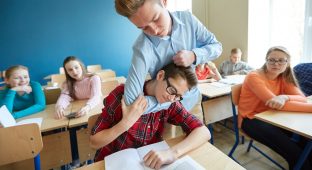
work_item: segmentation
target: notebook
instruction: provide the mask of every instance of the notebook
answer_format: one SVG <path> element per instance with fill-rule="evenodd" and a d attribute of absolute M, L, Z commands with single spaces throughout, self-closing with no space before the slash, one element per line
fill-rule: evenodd
<path fill-rule="evenodd" d="M 25 124 L 36 123 L 41 127 L 42 119 L 43 118 L 33 118 L 22 120 L 18 122 L 16 122 L 16 121 L 5 105 L 2 105 L 0 109 L 0 123 L 1 123 L 3 127 L 7 127 L 21 125 Z"/>
<path fill-rule="evenodd" d="M 143 157 L 151 150 L 164 150 L 169 149 L 169 148 L 168 144 L 164 141 L 153 144 L 144 146 L 136 149 L 134 148 L 125 149 L 105 157 L 105 170 L 126 170 L 130 169 L 139 170 L 151 170 L 151 169 L 145 166 L 143 161 Z M 205 169 L 190 157 L 189 156 L 185 156 L 168 165 L 161 166 L 161 170 L 191 170 L 189 169 L 196 170 L 203 170 Z"/>

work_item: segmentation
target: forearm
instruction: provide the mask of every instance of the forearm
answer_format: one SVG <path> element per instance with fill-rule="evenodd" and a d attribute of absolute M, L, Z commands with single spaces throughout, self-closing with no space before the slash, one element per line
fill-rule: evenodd
<path fill-rule="evenodd" d="M 45 106 L 43 105 L 42 105 L 37 104 L 33 105 L 23 110 L 18 111 L 13 113 L 14 118 L 16 119 L 24 117 L 29 115 L 34 114 L 41 111 L 45 109 Z"/>
<path fill-rule="evenodd" d="M 216 80 L 217 80 L 217 81 L 222 79 L 222 77 L 216 67 L 215 69 L 211 70 L 216 74 L 212 77 Z"/>
<path fill-rule="evenodd" d="M 61 94 L 57 101 L 56 106 L 57 107 L 65 109 L 69 106 L 71 99 L 72 101 L 71 97 L 70 97 L 66 94 Z"/>
<path fill-rule="evenodd" d="M 170 148 L 170 149 L 174 154 L 176 158 L 177 158 L 186 153 L 198 147 L 209 140 L 211 136 L 209 130 L 204 126 L 202 126 L 195 129 L 182 141 Z"/>
<path fill-rule="evenodd" d="M 122 124 L 121 120 L 119 123 L 112 127 L 108 129 L 105 129 L 95 134 L 90 136 L 90 146 L 94 149 L 98 149 L 102 147 L 107 145 L 113 141 L 119 136 L 127 130 Z"/>

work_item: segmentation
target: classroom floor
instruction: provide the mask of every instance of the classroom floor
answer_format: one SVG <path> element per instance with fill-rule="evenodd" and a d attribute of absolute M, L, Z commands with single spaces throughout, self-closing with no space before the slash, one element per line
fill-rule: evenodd
<path fill-rule="evenodd" d="M 251 148 L 250 152 L 246 152 L 248 146 L 249 140 L 246 139 L 244 144 L 240 144 L 237 148 L 234 154 L 234 156 L 239 163 L 248 170 L 250 169 L 255 170 L 281 170 L 277 166 L 263 156 L 255 150 Z M 214 127 L 220 130 L 218 133 L 215 129 L 214 134 L 214 145 L 219 149 L 226 154 L 228 154 L 232 147 L 235 141 L 234 132 L 231 130 L 225 127 L 219 123 L 215 123 Z M 281 164 L 283 167 L 288 168 L 288 165 L 286 161 L 280 156 L 265 146 L 257 142 L 254 142 L 255 145 L 267 154 L 272 158 Z"/>

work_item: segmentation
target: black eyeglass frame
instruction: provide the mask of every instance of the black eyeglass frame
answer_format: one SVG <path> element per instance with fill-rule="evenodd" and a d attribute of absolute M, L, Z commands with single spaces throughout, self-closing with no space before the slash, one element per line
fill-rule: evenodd
<path fill-rule="evenodd" d="M 173 95 L 175 96 L 175 100 L 178 101 L 182 101 L 183 99 L 182 95 L 181 95 L 177 93 L 177 89 L 171 85 L 171 84 L 168 79 L 168 77 L 166 77 L 164 78 L 167 84 L 167 86 L 166 90 L 169 95 Z"/>
<path fill-rule="evenodd" d="M 268 64 L 273 65 L 275 65 L 276 62 L 278 65 L 283 65 L 287 64 L 288 60 L 286 59 L 276 59 L 278 60 L 274 59 L 270 58 L 272 59 L 268 59 L 266 60 Z"/>

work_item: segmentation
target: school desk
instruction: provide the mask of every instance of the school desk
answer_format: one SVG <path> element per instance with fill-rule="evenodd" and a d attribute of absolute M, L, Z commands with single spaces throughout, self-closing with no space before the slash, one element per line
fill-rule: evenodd
<path fill-rule="evenodd" d="M 103 79 L 102 82 L 114 80 L 116 80 L 120 83 L 118 84 L 124 84 L 126 82 L 126 78 L 123 76 L 120 76 L 116 77 L 112 77 Z"/>
<path fill-rule="evenodd" d="M 69 133 L 66 129 L 67 129 L 69 121 L 67 118 L 65 118 L 58 120 L 54 118 L 55 104 L 46 105 L 46 109 L 38 113 L 21 118 L 16 120 L 19 121 L 25 119 L 42 117 L 43 119 L 40 130 L 44 134 L 42 138 L 43 144 L 43 148 L 41 152 L 40 151 L 41 165 L 42 169 L 50 169 L 64 165 L 69 163 L 72 161 L 71 152 Z M 26 160 L 19 162 L 0 167 L 0 169 L 33 169 L 33 160 Z M 58 130 L 58 132 L 54 132 L 54 130 Z M 67 112 L 70 110 L 66 110 Z"/>
<path fill-rule="evenodd" d="M 233 116 L 232 115 L 231 98 L 229 94 L 231 93 L 231 87 L 233 84 L 226 84 L 218 82 L 212 82 L 208 83 L 207 82 L 203 83 L 199 83 L 198 86 L 200 92 L 201 92 L 202 96 L 205 96 L 209 98 L 208 100 L 203 100 L 201 104 L 202 105 L 202 109 L 204 116 L 204 121 L 206 125 L 208 125 L 209 130 L 210 130 L 212 135 L 211 142 L 213 145 L 213 130 L 211 124 L 228 118 Z M 235 84 L 240 83 L 242 83 L 245 77 L 244 75 L 234 75 L 230 76 L 227 76 L 227 80 L 228 82 L 232 82 Z"/>
<path fill-rule="evenodd" d="M 188 155 L 198 163 L 208 170 L 242 170 L 246 169 L 244 168 L 219 150 L 208 142 L 207 142 L 195 150 L 194 150 L 187 153 L 185 154 Z M 103 170 L 105 169 L 104 160 L 76 169 L 79 170 Z M 166 140 L 166 141 L 170 147 L 177 143 L 184 139 L 184 135 L 179 137 Z"/>
<path fill-rule="evenodd" d="M 312 113 L 292 112 L 270 110 L 255 115 L 255 118 L 271 124 L 273 125 L 303 136 L 309 139 L 309 141 L 306 145 L 294 169 L 299 170 L 306 157 L 308 156 L 311 151 L 312 147 Z"/>
<path fill-rule="evenodd" d="M 90 135 L 87 128 L 82 128 L 78 130 L 77 129 L 76 133 L 78 149 L 79 156 L 79 160 L 82 162 L 84 161 L 93 159 L 95 152 L 90 146 L 89 143 L 89 137 Z M 89 117 L 99 114 L 102 112 L 102 108 L 104 107 L 102 102 L 94 108 L 90 110 L 88 114 L 78 118 L 74 118 L 69 120 L 69 122 L 68 127 L 71 128 L 78 127 L 83 125 L 87 125 Z M 72 111 L 77 111 L 82 107 L 84 106 L 87 101 L 88 100 L 78 100 L 80 101 L 76 101 L 72 102 Z"/>

